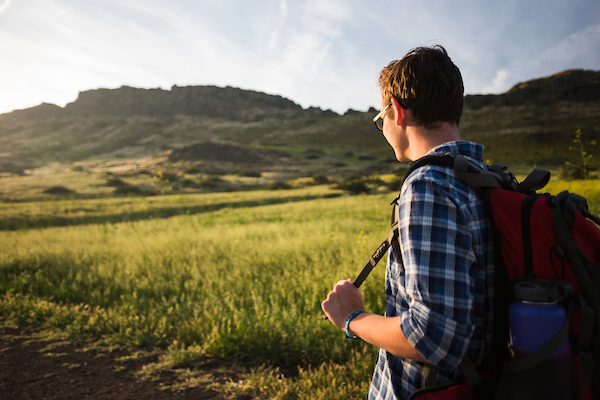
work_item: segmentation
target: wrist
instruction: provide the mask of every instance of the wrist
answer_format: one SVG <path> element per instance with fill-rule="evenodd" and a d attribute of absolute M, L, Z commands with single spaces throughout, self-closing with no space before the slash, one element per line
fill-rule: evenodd
<path fill-rule="evenodd" d="M 346 336 L 344 336 L 348 339 L 360 340 L 358 339 L 360 339 L 357 335 L 353 336 L 350 334 L 349 327 L 350 324 L 355 317 L 362 313 L 363 313 L 367 312 L 363 310 L 358 310 L 356 311 L 350 315 L 346 321 L 344 329 Z"/>

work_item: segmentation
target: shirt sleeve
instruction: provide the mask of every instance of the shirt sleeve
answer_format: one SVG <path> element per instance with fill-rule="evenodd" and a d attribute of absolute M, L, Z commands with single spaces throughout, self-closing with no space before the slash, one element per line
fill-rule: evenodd
<path fill-rule="evenodd" d="M 428 361 L 442 369 L 452 370 L 456 368 L 466 352 L 475 328 L 472 318 L 474 276 L 471 276 L 471 267 L 476 262 L 472 246 L 472 240 L 468 221 L 467 205 L 457 204 L 459 200 L 454 200 L 445 192 L 446 188 L 427 180 L 418 180 L 406 185 L 399 200 L 399 234 L 405 277 L 405 300 L 409 308 L 400 313 L 400 326 L 406 338 Z"/>

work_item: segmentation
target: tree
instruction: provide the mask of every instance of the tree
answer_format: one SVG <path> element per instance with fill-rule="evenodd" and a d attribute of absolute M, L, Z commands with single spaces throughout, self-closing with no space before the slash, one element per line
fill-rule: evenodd
<path fill-rule="evenodd" d="M 567 161 L 565 164 L 569 167 L 575 169 L 579 171 L 583 177 L 583 179 L 588 179 L 588 175 L 590 168 L 590 163 L 593 156 L 592 154 L 588 154 L 584 145 L 584 141 L 582 139 L 582 133 L 580 128 L 575 133 L 575 138 L 573 141 L 574 145 L 569 147 L 569 150 L 578 152 L 577 160 L 579 161 L 572 163 Z M 595 146 L 597 141 L 593 140 L 588 142 L 586 146 Z"/>

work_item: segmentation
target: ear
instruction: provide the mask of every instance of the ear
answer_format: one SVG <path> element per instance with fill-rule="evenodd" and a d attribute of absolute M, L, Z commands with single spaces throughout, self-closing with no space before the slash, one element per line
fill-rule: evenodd
<path fill-rule="evenodd" d="M 406 120 L 407 116 L 405 110 L 396 99 L 392 97 L 391 101 L 393 107 L 395 111 L 395 123 L 399 126 L 401 126 L 404 121 Z"/>

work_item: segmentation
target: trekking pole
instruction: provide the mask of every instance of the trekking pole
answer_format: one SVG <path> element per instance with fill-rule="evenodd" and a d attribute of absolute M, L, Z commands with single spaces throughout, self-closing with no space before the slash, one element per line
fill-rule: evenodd
<path fill-rule="evenodd" d="M 377 264 L 388 250 L 398 233 L 397 228 L 398 223 L 397 222 L 392 225 L 389 234 L 385 241 L 380 245 L 370 258 L 367 263 L 353 283 L 356 288 L 359 288 L 368 276 L 372 270 Z M 325 315 L 321 316 L 325 321 L 329 318 Z"/>

